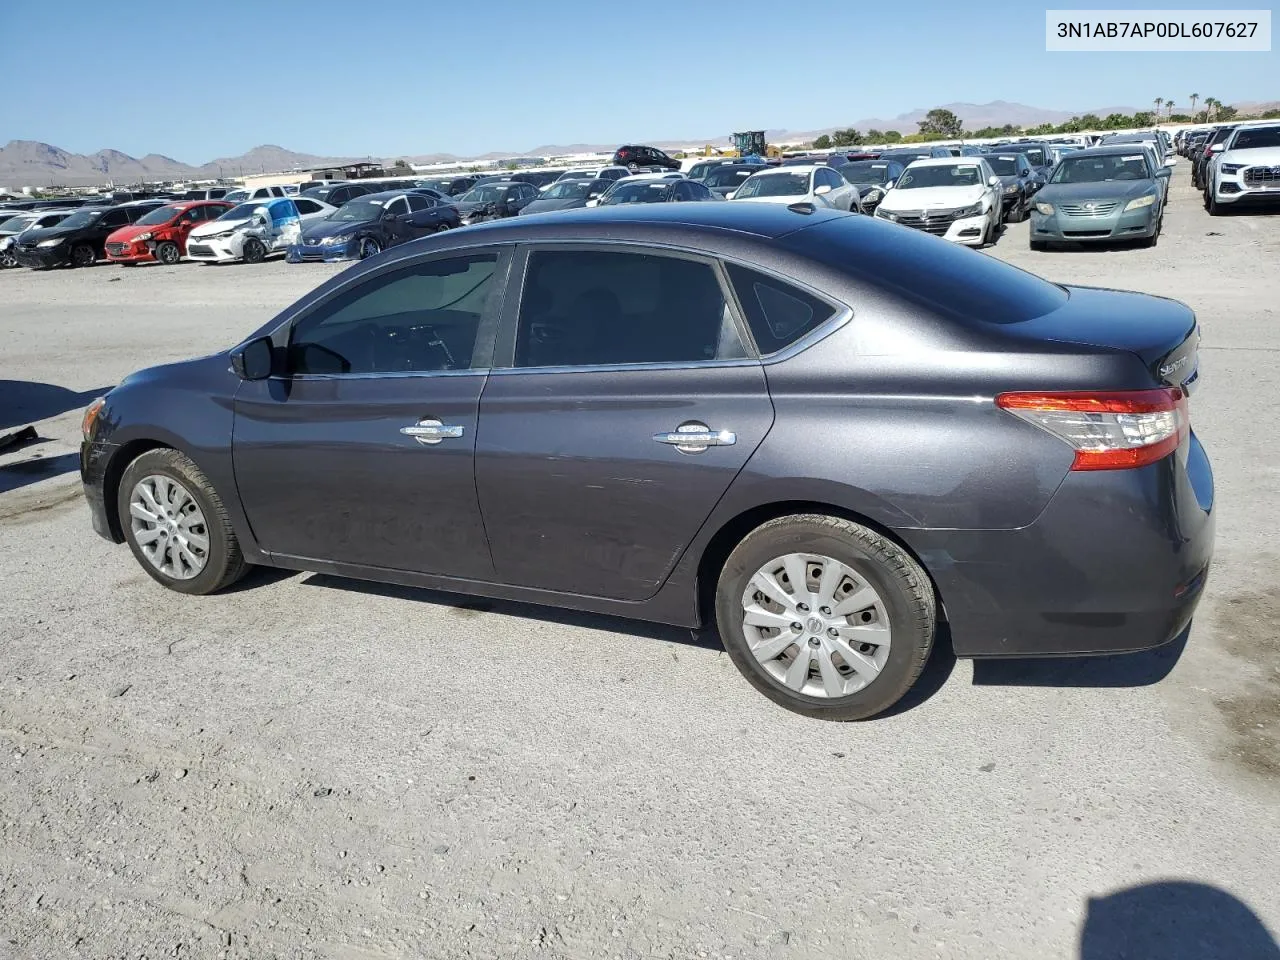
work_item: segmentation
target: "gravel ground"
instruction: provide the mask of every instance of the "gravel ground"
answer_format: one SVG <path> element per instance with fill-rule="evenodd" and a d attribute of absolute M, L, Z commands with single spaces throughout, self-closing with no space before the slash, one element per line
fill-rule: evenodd
<path fill-rule="evenodd" d="M 752 691 L 716 645 L 669 628 L 308 575 L 260 572 L 226 595 L 193 600 L 161 590 L 128 555 L 92 534 L 74 470 L 80 408 L 133 369 L 225 347 L 338 268 L 281 264 L 0 273 L 0 428 L 36 422 L 44 441 L 0 457 L 0 838 L 0 957 L 648 957 L 1247 958 L 1280 956 L 1264 927 L 1280 933 L 1280 655 L 1278 383 L 1280 216 L 1207 217 L 1180 168 L 1158 248 L 1029 252 L 1026 224 L 1012 225 L 990 253 L 1059 280 L 1138 289 L 1188 301 L 1204 322 L 1203 385 L 1193 403 L 1195 424 L 1217 467 L 1218 563 L 1186 647 L 1126 660 L 972 664 L 935 656 L 920 694 L 895 715 L 852 726 L 811 721 L 786 713 Z"/>

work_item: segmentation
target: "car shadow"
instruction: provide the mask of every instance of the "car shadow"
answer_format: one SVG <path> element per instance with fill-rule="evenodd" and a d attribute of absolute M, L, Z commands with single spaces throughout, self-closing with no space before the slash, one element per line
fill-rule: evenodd
<path fill-rule="evenodd" d="M 1088 900 L 1079 945 L 1080 960 L 1274 960 L 1280 960 L 1280 946 L 1258 916 L 1245 903 L 1218 887 L 1190 881 L 1160 881 L 1136 886 Z"/>
<path fill-rule="evenodd" d="M 1191 626 L 1187 626 L 1174 640 L 1160 647 L 1135 653 L 1100 656 L 1074 656 L 1018 659 L 975 659 L 973 665 L 973 686 L 1071 687 L 1135 687 L 1151 685 L 1165 679 L 1176 665 L 1185 649 Z"/>
<path fill-rule="evenodd" d="M 82 392 L 76 392 L 55 384 L 17 380 L 0 380 L 0 431 L 15 427 L 34 423 L 73 410 L 85 407 L 95 398 L 111 390 L 110 386 Z"/>
<path fill-rule="evenodd" d="M 58 476 L 79 470 L 79 453 L 69 453 L 52 457 L 42 457 L 0 466 L 0 494 L 10 492 Z"/>
<path fill-rule="evenodd" d="M 349 579 L 328 574 L 311 573 L 301 582 L 305 585 L 344 590 L 441 606 L 462 617 L 472 617 L 491 612 L 557 624 L 627 634 L 648 639 L 679 643 L 711 650 L 724 649 L 719 637 L 714 630 L 695 631 L 685 628 L 625 618 L 520 602 L 477 597 L 429 589 Z"/>

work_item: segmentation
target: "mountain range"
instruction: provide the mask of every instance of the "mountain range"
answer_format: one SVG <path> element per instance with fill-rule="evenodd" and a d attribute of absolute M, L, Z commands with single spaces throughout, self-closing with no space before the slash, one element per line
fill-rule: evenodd
<path fill-rule="evenodd" d="M 137 159 L 115 149 L 104 149 L 92 154 L 76 154 L 39 141 L 13 140 L 0 149 L 0 186 L 13 190 L 22 186 L 67 185 L 226 177 L 334 166 L 372 157 L 329 157 L 297 152 L 273 145 L 260 145 L 239 156 L 220 158 L 195 166 L 155 152 Z M 1002 100 L 984 104 L 952 103 L 941 105 L 956 114 L 968 130 L 1010 124 L 1020 127 L 1061 122 L 1090 113 L 1103 117 L 1113 113 L 1132 114 L 1141 107 L 1109 106 L 1076 111 L 1055 110 Z M 815 130 L 799 131 L 779 129 L 765 131 L 769 142 L 802 142 L 842 128 L 896 130 L 905 134 L 914 132 L 928 110 L 921 108 L 890 118 L 873 117 Z M 576 143 L 572 144 L 542 144 L 523 151 L 496 151 L 477 156 L 462 157 L 451 153 L 433 153 L 404 158 L 416 163 L 443 163 L 463 160 L 484 161 L 519 156 L 556 156 L 613 151 L 617 143 Z M 729 136 L 722 134 L 714 137 L 651 141 L 655 146 L 672 149 L 709 144 L 718 146 L 728 144 Z M 1280 102 L 1234 103 L 1240 114 L 1251 114 L 1280 107 Z M 386 157 L 388 163 L 399 157 Z"/>

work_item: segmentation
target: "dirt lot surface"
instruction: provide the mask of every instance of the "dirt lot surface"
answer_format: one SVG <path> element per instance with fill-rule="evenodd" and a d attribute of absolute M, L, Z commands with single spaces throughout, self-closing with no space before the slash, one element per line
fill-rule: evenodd
<path fill-rule="evenodd" d="M 0 459 L 0 957 L 866 958 L 1276 958 L 1262 924 L 1280 933 L 1280 311 L 1280 216 L 1207 217 L 1181 165 L 1158 248 L 1029 252 L 1026 223 L 1011 226 L 989 253 L 1058 280 L 1137 289 L 1186 300 L 1203 320 L 1202 386 L 1192 403 L 1194 424 L 1215 463 L 1219 515 L 1216 568 L 1186 646 L 1126 660 L 972 664 L 934 657 L 919 696 L 892 716 L 848 726 L 791 716 L 752 691 L 716 645 L 668 628 L 301 574 L 256 573 L 231 593 L 194 600 L 161 590 L 128 554 L 91 533 L 74 458 L 82 406 L 136 368 L 225 348 L 339 267 L 282 264 L 0 273 L 0 430 L 33 422 L 44 439 Z"/>

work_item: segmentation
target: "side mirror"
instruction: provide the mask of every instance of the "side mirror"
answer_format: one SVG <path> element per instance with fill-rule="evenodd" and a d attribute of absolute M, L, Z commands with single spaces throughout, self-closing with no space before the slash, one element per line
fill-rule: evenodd
<path fill-rule="evenodd" d="M 990 177 L 988 182 L 990 186 L 1000 186 L 1002 181 L 1001 181 L 1000 177 L 994 175 Z"/>
<path fill-rule="evenodd" d="M 832 189 L 829 185 L 824 184 L 815 188 L 814 193 L 815 195 L 820 196 L 830 193 Z"/>
<path fill-rule="evenodd" d="M 596 207 L 599 203 L 599 199 L 589 199 L 586 204 L 587 207 Z"/>
<path fill-rule="evenodd" d="M 1159 178 L 1169 178 L 1172 173 L 1172 168 L 1168 166 L 1164 166 L 1156 171 L 1156 176 Z"/>
<path fill-rule="evenodd" d="M 725 200 L 732 200 L 734 197 L 737 191 L 729 191 L 725 196 Z"/>
<path fill-rule="evenodd" d="M 896 179 L 889 179 L 885 184 L 885 190 L 891 189 L 896 185 Z"/>
<path fill-rule="evenodd" d="M 243 380 L 249 381 L 266 379 L 272 374 L 274 347 L 270 337 L 261 337 L 241 345 L 231 351 L 230 360 L 233 371 Z"/>
<path fill-rule="evenodd" d="M 1220 142 L 1213 144 L 1210 148 L 1210 153 L 1222 153 L 1225 149 L 1225 144 Z"/>

